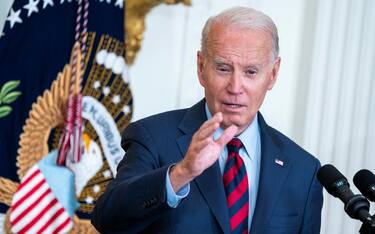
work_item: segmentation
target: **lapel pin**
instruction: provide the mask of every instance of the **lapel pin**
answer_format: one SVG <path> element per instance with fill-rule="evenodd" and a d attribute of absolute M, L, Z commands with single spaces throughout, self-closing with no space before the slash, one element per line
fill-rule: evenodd
<path fill-rule="evenodd" d="M 281 166 L 284 166 L 284 162 L 276 158 L 275 161 L 275 163 Z"/>

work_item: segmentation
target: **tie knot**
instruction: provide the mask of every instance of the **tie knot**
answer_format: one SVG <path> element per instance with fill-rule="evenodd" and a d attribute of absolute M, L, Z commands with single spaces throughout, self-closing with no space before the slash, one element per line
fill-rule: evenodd
<path fill-rule="evenodd" d="M 243 145 L 240 139 L 236 138 L 234 138 L 227 144 L 228 152 L 236 152 L 238 153 L 240 149 Z"/>

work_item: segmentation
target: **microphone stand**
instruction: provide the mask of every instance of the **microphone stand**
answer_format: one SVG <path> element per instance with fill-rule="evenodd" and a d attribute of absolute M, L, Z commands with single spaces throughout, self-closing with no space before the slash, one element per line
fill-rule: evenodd
<path fill-rule="evenodd" d="M 366 220 L 362 220 L 363 223 L 360 229 L 359 233 L 362 234 L 375 234 L 375 215 L 371 216 L 369 216 Z"/>

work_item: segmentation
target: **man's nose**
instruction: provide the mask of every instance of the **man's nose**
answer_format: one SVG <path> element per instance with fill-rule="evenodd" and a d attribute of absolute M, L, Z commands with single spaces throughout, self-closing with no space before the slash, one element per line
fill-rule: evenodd
<path fill-rule="evenodd" d="M 242 93 L 243 91 L 243 79 L 242 74 L 239 73 L 241 72 L 233 72 L 228 82 L 227 87 L 228 92 L 233 95 L 237 95 Z"/>

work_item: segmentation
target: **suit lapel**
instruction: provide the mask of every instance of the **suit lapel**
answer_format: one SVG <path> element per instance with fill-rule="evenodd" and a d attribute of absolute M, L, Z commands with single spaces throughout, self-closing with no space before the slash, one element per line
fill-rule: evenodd
<path fill-rule="evenodd" d="M 230 228 L 229 223 L 229 219 L 228 210 L 226 204 L 226 198 L 224 189 L 221 178 L 222 178 L 218 162 L 217 162 L 201 174 L 201 175 L 194 179 L 194 181 L 197 185 L 202 194 L 215 217 L 220 225 L 224 233 L 229 233 Z M 177 143 L 180 149 L 182 155 L 185 155 L 190 144 L 192 136 L 207 119 L 205 112 L 205 104 L 204 99 L 197 104 L 188 110 L 180 124 L 179 129 L 186 134 L 178 138 L 177 139 Z"/>
<path fill-rule="evenodd" d="M 282 188 L 285 182 L 291 166 L 287 156 L 282 154 L 282 144 L 272 132 L 270 132 L 270 127 L 268 127 L 260 114 L 258 115 L 261 138 L 261 161 L 259 182 L 259 186 L 257 196 L 257 200 L 250 233 L 254 234 L 258 233 L 262 233 L 269 221 L 276 202 L 280 194 Z"/>
<path fill-rule="evenodd" d="M 214 215 L 221 227 L 225 234 L 230 232 L 229 215 L 227 206 L 226 197 L 222 180 L 222 176 L 220 170 L 218 162 L 217 161 L 214 165 L 209 168 L 200 176 L 196 178 L 196 182 L 199 188 L 207 202 Z"/>

